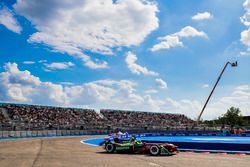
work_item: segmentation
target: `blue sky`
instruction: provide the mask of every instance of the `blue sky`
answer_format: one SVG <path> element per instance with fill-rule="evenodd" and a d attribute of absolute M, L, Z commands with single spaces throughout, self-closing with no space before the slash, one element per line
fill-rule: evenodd
<path fill-rule="evenodd" d="M 250 6 L 249 0 L 203 0 L 199 1 L 169 0 L 146 1 L 136 0 L 121 0 L 115 1 L 109 0 L 83 1 L 75 0 L 70 2 L 53 0 L 49 1 L 29 0 L 0 0 L 0 7 L 0 94 L 0 101 L 21 103 L 98 108 L 113 108 L 159 112 L 183 113 L 193 118 L 197 116 L 221 70 L 227 61 L 238 61 L 239 65 L 237 68 L 227 68 L 204 115 L 204 119 L 212 119 L 224 113 L 231 106 L 240 107 L 244 115 L 250 115 L 250 58 L 249 54 L 250 48 L 249 18 Z"/>

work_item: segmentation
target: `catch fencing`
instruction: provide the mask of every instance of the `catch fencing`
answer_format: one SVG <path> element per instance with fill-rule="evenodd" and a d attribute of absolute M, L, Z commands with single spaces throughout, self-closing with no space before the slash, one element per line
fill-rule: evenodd
<path fill-rule="evenodd" d="M 71 136 L 93 135 L 105 135 L 117 132 L 119 131 L 118 129 L 114 130 L 100 129 L 89 129 L 87 130 L 36 130 L 16 131 L 0 131 L 0 139 L 7 138 L 19 138 L 34 137 L 32 138 L 38 137 L 42 137 Z M 182 135 L 195 133 L 196 134 L 212 133 L 216 133 L 219 131 L 215 130 L 212 130 L 212 129 L 204 131 L 204 130 L 194 130 L 189 131 L 185 130 L 175 130 L 177 129 L 171 130 L 153 129 L 153 130 L 133 129 L 129 129 L 131 130 L 124 131 L 122 132 L 127 132 L 130 134 L 146 133 L 163 134 L 169 133 L 170 134 L 184 134 Z"/>
<path fill-rule="evenodd" d="M 38 131 L 0 131 L 0 138 L 14 138 L 31 137 L 45 137 L 62 136 L 76 136 L 87 135 L 108 134 L 108 131 L 106 130 L 42 130 Z"/>

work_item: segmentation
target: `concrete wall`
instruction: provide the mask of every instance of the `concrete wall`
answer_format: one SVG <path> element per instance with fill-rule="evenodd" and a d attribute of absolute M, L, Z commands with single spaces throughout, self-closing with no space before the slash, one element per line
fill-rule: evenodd
<path fill-rule="evenodd" d="M 43 130 L 39 131 L 0 131 L 0 138 L 20 137 L 33 137 L 58 136 L 64 136 L 85 135 L 102 134 L 108 134 L 108 131 L 106 130 Z"/>

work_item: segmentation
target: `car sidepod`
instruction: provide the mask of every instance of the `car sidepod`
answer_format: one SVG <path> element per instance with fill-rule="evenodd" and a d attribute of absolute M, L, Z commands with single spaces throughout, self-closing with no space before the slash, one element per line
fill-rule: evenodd
<path fill-rule="evenodd" d="M 177 146 L 176 146 L 172 144 L 167 144 L 163 145 L 159 145 L 159 146 L 161 150 L 160 154 L 163 155 L 173 155 L 177 153 L 178 153 Z"/>

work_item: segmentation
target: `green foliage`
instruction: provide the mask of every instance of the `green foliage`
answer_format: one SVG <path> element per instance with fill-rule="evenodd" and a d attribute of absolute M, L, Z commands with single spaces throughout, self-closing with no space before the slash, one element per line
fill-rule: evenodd
<path fill-rule="evenodd" d="M 242 116 L 240 115 L 240 111 L 241 112 L 239 108 L 231 107 L 232 108 L 228 109 L 226 114 L 224 114 L 224 116 L 222 118 L 225 124 L 230 125 L 238 125 L 242 126 L 243 122 Z"/>
<path fill-rule="evenodd" d="M 214 120 L 207 121 L 207 120 L 203 122 L 206 124 L 210 126 L 217 125 L 225 125 L 236 126 L 240 126 L 244 125 L 244 121 L 239 108 L 238 108 L 233 107 L 229 108 L 225 114 L 221 116 Z"/>

